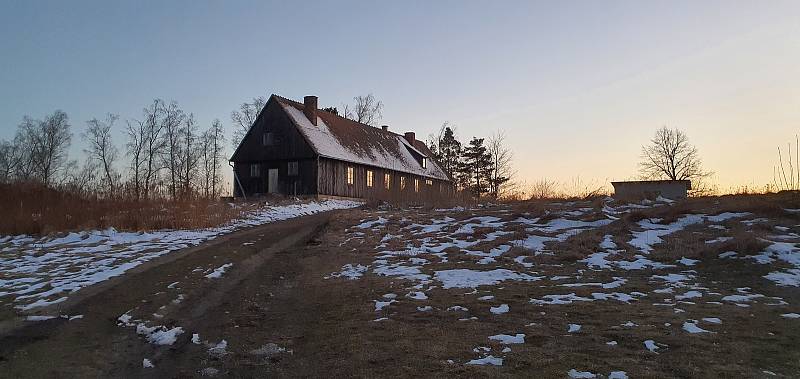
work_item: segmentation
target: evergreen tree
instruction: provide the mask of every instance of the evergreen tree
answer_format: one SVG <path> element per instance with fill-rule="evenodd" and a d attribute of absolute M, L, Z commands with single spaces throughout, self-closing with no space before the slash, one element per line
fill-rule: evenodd
<path fill-rule="evenodd" d="M 441 164 L 442 169 L 452 178 L 455 178 L 458 169 L 462 151 L 462 145 L 457 139 L 454 132 L 450 127 L 446 127 L 436 152 L 437 161 Z"/>
<path fill-rule="evenodd" d="M 463 148 L 461 170 L 461 177 L 464 178 L 464 184 L 474 195 L 479 196 L 488 192 L 490 186 L 492 166 L 491 154 L 488 153 L 483 138 L 478 138 L 474 137 L 464 149 Z"/>

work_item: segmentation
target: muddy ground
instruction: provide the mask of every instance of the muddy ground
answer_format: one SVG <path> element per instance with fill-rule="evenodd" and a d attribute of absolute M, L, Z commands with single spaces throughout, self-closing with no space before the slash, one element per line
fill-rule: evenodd
<path fill-rule="evenodd" d="M 630 377 L 797 377 L 800 370 L 800 322 L 781 315 L 800 311 L 798 287 L 778 286 L 764 278 L 774 267 L 718 257 L 719 253 L 746 245 L 749 232 L 726 223 L 727 231 L 693 225 L 664 238 L 647 257 L 656 262 L 676 264 L 673 269 L 590 269 L 584 261 L 609 234 L 619 247 L 618 255 L 628 260 L 637 251 L 626 243 L 642 215 L 604 224 L 560 241 L 548 241 L 540 252 L 512 243 L 528 233 L 514 219 L 540 217 L 539 224 L 578 209 L 595 209 L 568 217 L 590 223 L 602 218 L 603 203 L 551 206 L 503 206 L 443 211 L 416 209 L 395 210 L 363 209 L 331 212 L 247 229 L 194 248 L 164 256 L 112 281 L 82 290 L 68 302 L 36 313 L 70 316 L 29 323 L 8 315 L 0 345 L 0 376 L 7 377 L 497 377 L 568 377 L 571 370 L 605 376 L 620 370 Z M 530 281 L 510 280 L 486 286 L 446 288 L 435 280 L 425 283 L 399 275 L 386 275 L 375 272 L 387 258 L 376 256 L 382 251 L 415 251 L 401 259 L 414 259 L 422 273 L 432 278 L 436 269 L 484 270 L 502 268 L 538 278 Z M 487 251 L 507 243 L 514 247 L 490 261 L 448 248 L 446 261 L 423 246 L 444 241 L 472 218 L 490 216 L 507 221 L 503 227 L 478 226 L 462 237 L 478 243 L 468 249 Z M 570 293 L 587 299 L 597 292 L 641 293 L 630 301 L 577 301 L 560 305 L 534 303 L 549 295 Z M 675 287 L 671 293 L 653 291 L 662 287 L 652 276 L 693 271 L 691 288 Z M 155 334 L 136 329 L 159 326 L 166 332 L 181 328 L 173 344 L 154 344 Z M 741 306 L 720 299 L 739 292 L 765 296 Z M 486 337 L 499 334 L 525 334 L 524 343 L 506 345 Z M 413 227 L 446 217 L 450 234 Z M 642 209 L 669 222 L 670 218 L 701 210 L 688 208 L 675 212 Z M 701 241 L 729 234 L 740 245 L 718 246 Z M 466 364 L 485 356 L 502 357 L 502 366 Z M 709 332 L 690 334 L 680 327 L 690 319 Z M 613 283 L 625 277 L 623 285 L 604 292 L 587 283 Z M 366 268 L 351 279 L 340 275 L 348 265 Z M 701 298 L 675 299 L 694 287 L 704 294 Z M 209 271 L 233 263 L 219 278 L 208 278 Z M 699 260 L 689 268 L 674 263 L 682 256 Z M 375 303 L 392 299 L 388 294 L 395 294 L 397 300 L 378 310 Z M 794 215 L 779 221 L 796 231 Z M 653 339 L 660 349 L 650 352 L 642 343 Z M 708 214 L 723 212 L 718 204 L 702 210 Z M 511 308 L 506 314 L 491 312 L 504 303 Z M 385 222 L 360 228 L 353 226 L 384 218 Z M 703 323 L 702 318 L 721 318 L 721 324 Z M 508 231 L 492 240 L 486 235 L 498 230 Z M 424 293 L 425 299 L 412 297 L 417 290 Z M 580 325 L 579 331 L 569 332 L 570 324 Z"/>

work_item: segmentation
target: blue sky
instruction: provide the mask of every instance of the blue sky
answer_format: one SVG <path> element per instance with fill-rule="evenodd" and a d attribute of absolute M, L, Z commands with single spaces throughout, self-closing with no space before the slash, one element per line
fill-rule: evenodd
<path fill-rule="evenodd" d="M 659 2 L 655 1 L 485 2 L 458 1 L 414 2 L 209 2 L 199 1 L 75 2 L 14 1 L 0 5 L 0 138 L 10 138 L 24 114 L 38 118 L 58 108 L 69 113 L 75 135 L 73 157 L 78 157 L 82 146 L 79 135 L 87 120 L 111 112 L 133 120 L 154 97 L 177 101 L 205 127 L 216 117 L 230 127 L 229 113 L 248 98 L 275 93 L 297 100 L 310 93 L 320 96 L 320 106 L 339 106 L 359 94 L 373 93 L 385 103 L 384 122 L 396 131 L 414 130 L 423 138 L 447 121 L 455 124 L 462 139 L 504 130 L 515 152 L 519 178 L 530 182 L 543 177 L 566 181 L 579 176 L 584 181 L 631 178 L 635 173 L 640 147 L 661 124 L 685 129 L 721 186 L 771 182 L 777 146 L 788 142 L 798 131 L 800 72 L 800 2 Z"/>

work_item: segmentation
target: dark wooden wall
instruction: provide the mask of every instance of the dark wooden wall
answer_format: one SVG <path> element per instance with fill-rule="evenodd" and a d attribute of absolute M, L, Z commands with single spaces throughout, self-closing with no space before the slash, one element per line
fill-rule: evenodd
<path fill-rule="evenodd" d="M 316 157 L 315 153 L 294 125 L 289 117 L 283 110 L 278 102 L 271 99 L 267 104 L 246 136 L 231 158 L 234 163 L 234 169 L 247 196 L 267 193 L 268 169 L 277 168 L 279 177 L 278 186 L 279 193 L 290 195 L 316 195 Z M 290 161 L 299 161 L 299 171 L 297 176 L 288 176 L 287 166 Z M 268 146 L 263 145 L 263 134 L 271 131 L 273 135 L 273 144 Z M 256 177 L 250 177 L 250 167 L 253 163 L 260 165 L 260 175 Z M 241 196 L 241 192 L 238 184 L 234 183 L 234 196 Z"/>
<path fill-rule="evenodd" d="M 278 168 L 278 193 L 286 195 L 317 195 L 316 187 L 317 183 L 316 176 L 317 165 L 316 158 L 311 159 L 297 160 L 273 160 L 249 163 L 234 163 L 234 169 L 245 191 L 246 196 L 261 195 L 267 193 L 268 170 Z M 288 176 L 288 163 L 292 161 L 298 162 L 298 175 L 294 176 Z M 260 165 L 260 177 L 250 177 L 250 165 L 255 164 Z M 234 183 L 234 196 L 241 197 L 241 193 L 238 184 Z"/>
<path fill-rule="evenodd" d="M 427 178 L 422 176 L 358 164 L 323 158 L 319 159 L 319 195 L 326 195 L 392 201 L 415 202 L 422 202 L 452 195 L 452 186 L 450 182 Z M 353 184 L 347 184 L 347 167 L 352 167 L 354 173 Z M 374 180 L 372 188 L 367 186 L 367 170 L 374 172 Z M 387 172 L 390 176 L 390 188 L 386 191 L 384 179 Z M 401 189 L 401 176 L 406 178 L 406 188 Z M 419 180 L 419 192 L 415 191 L 414 180 Z M 426 184 L 426 180 L 431 180 L 431 185 Z"/>

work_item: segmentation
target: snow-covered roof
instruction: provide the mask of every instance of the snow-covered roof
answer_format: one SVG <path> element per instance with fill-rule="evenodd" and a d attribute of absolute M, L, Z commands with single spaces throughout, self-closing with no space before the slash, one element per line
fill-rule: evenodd
<path fill-rule="evenodd" d="M 413 145 L 400 135 L 353 121 L 321 110 L 317 110 L 317 125 L 312 124 L 303 111 L 303 104 L 279 97 L 274 96 L 318 155 L 323 157 L 388 169 L 443 180 L 450 179 L 431 157 L 430 152 L 422 141 L 416 141 Z M 426 168 L 420 162 L 422 158 L 427 159 Z"/>

